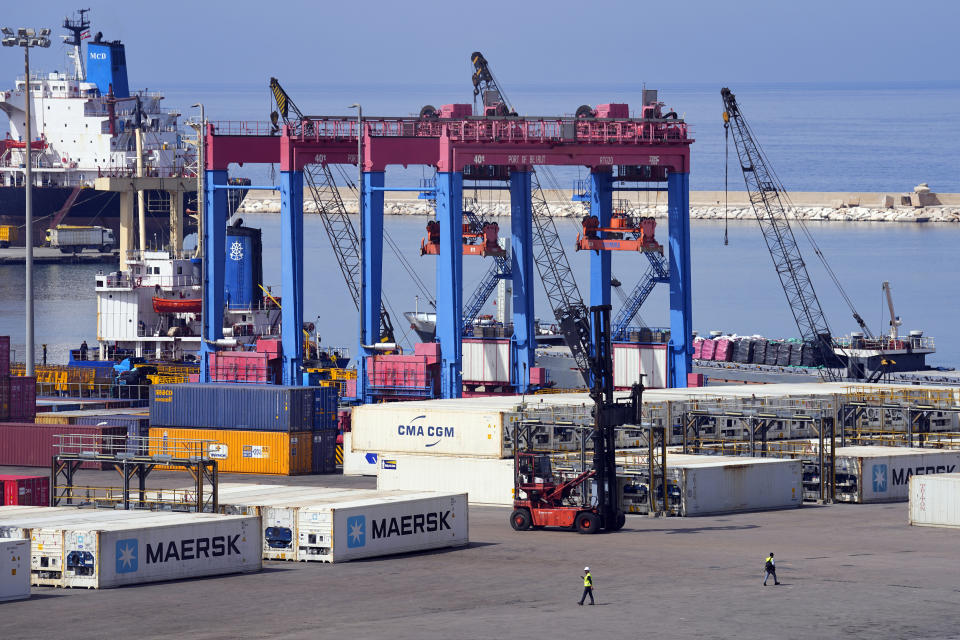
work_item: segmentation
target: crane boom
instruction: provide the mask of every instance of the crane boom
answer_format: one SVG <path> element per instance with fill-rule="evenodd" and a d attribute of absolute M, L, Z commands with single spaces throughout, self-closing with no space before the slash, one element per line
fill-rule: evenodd
<path fill-rule="evenodd" d="M 733 133 L 734 142 L 750 201 L 802 339 L 816 344 L 821 356 L 821 361 L 829 365 L 836 359 L 833 352 L 831 331 L 817 296 L 787 217 L 784 202 L 785 191 L 772 171 L 742 114 L 734 94 L 726 87 L 721 90 L 724 107 L 724 123 Z M 837 379 L 836 373 L 828 366 L 821 370 L 821 377 L 831 380 Z"/>
<path fill-rule="evenodd" d="M 586 384 L 590 387 L 590 356 L 592 343 L 588 309 L 584 303 L 552 217 L 536 171 L 531 170 L 532 209 L 534 261 L 556 320 L 565 341 Z M 474 97 L 482 97 L 484 115 L 504 116 L 517 114 L 507 100 L 481 52 L 475 52 L 470 56 L 476 70 L 473 75 Z"/>
<path fill-rule="evenodd" d="M 355 228 L 348 215 L 330 169 L 326 164 L 309 164 L 304 167 L 303 175 L 337 259 L 338 264 L 356 308 L 360 308 L 360 274 L 361 264 L 359 238 Z M 278 120 L 281 119 L 298 134 L 304 115 L 275 78 L 271 77 L 270 86 L 277 108 L 271 115 L 275 133 L 279 131 Z M 380 317 L 381 342 L 396 342 L 391 318 L 385 306 L 381 302 Z M 291 110 L 296 117 L 290 118 Z"/>

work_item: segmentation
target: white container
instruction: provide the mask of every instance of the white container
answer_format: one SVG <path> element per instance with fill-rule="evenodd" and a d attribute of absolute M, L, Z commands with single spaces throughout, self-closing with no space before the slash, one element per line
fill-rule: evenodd
<path fill-rule="evenodd" d="M 352 418 L 351 447 L 353 452 L 394 453 L 427 453 L 433 455 L 473 456 L 477 457 L 498 458 L 512 456 L 512 438 L 504 438 L 504 411 L 473 404 L 469 399 L 459 404 L 451 404 L 438 401 L 385 403 L 354 407 Z"/>
<path fill-rule="evenodd" d="M 785 459 L 715 456 L 667 455 L 667 469 L 678 469 L 681 494 L 681 516 L 691 516 L 800 507 L 802 503 L 802 461 Z"/>
<path fill-rule="evenodd" d="M 469 383 L 478 382 L 489 382 L 510 383 L 510 342 L 507 338 L 502 340 L 480 339 L 464 339 L 462 343 L 462 380 Z"/>
<path fill-rule="evenodd" d="M 35 585 L 94 588 L 106 588 L 124 585 L 238 572 L 259 571 L 261 566 L 259 519 L 255 517 L 206 514 L 105 510 L 72 510 L 55 514 L 17 516 L 14 511 L 7 514 L 0 508 L 0 527 L 22 527 L 29 532 L 31 543 L 31 583 Z"/>
<path fill-rule="evenodd" d="M 305 507 L 298 510 L 298 559 L 306 561 L 340 562 L 363 558 L 466 545 L 469 541 L 469 530 L 467 496 L 463 494 L 418 493 L 404 496 L 386 496 Z"/>
<path fill-rule="evenodd" d="M 634 384 L 642 382 L 647 387 L 661 389 L 667 386 L 667 350 L 666 345 L 614 344 L 613 349 L 614 387 L 619 388 L 629 388 Z"/>
<path fill-rule="evenodd" d="M 26 599 L 30 598 L 30 541 L 26 539 L 6 539 L 0 541 L 0 602 Z"/>
<path fill-rule="evenodd" d="M 909 520 L 911 525 L 942 527 L 960 527 L 960 473 L 931 475 L 914 475 L 909 480 Z"/>
<path fill-rule="evenodd" d="M 352 451 L 352 432 L 343 432 L 343 475 L 364 476 L 377 476 L 378 456 L 377 452 L 363 451 Z"/>
<path fill-rule="evenodd" d="M 854 447 L 838 447 L 836 451 L 836 461 L 838 493 L 838 499 L 859 503 L 907 501 L 909 482 L 913 476 L 924 476 L 934 474 L 952 473 L 960 470 L 960 451 L 954 451 L 882 446 L 858 446 Z"/>
<path fill-rule="evenodd" d="M 483 504 L 512 506 L 514 485 L 513 472 L 514 459 L 501 459 L 402 454 L 394 456 L 382 456 L 377 474 L 377 490 L 431 491 L 440 488 L 450 491 L 466 493 L 470 504 Z"/>

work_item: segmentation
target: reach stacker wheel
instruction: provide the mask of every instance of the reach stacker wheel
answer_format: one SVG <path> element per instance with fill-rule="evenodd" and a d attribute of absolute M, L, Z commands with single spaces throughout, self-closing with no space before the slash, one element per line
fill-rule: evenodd
<path fill-rule="evenodd" d="M 600 529 L 600 518 L 592 512 L 585 511 L 577 514 L 575 521 L 575 527 L 578 532 L 584 534 L 591 534 L 598 533 Z"/>
<path fill-rule="evenodd" d="M 530 512 L 526 509 L 517 509 L 512 512 L 510 519 L 512 528 L 517 531 L 521 531 L 529 529 L 531 526 L 531 517 Z"/>
<path fill-rule="evenodd" d="M 614 521 L 610 527 L 608 527 L 608 530 L 613 531 L 617 531 L 621 529 L 625 526 L 626 521 L 626 517 L 624 512 L 617 510 L 614 516 Z"/>

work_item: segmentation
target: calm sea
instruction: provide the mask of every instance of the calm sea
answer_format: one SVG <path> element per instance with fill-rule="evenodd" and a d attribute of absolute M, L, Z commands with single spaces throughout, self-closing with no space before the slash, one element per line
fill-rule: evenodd
<path fill-rule="evenodd" d="M 733 87 L 746 116 L 787 189 L 799 191 L 908 191 L 919 182 L 928 182 L 936 192 L 960 192 L 960 85 L 859 86 L 750 84 Z M 859 311 L 875 333 L 884 330 L 888 321 L 880 283 L 890 280 L 903 331 L 920 328 L 937 340 L 936 364 L 960 365 L 960 290 L 960 262 L 956 257 L 960 226 L 927 225 L 815 223 L 809 227 Z M 756 223 L 731 222 L 729 244 L 723 245 L 723 223 L 693 222 L 694 327 L 703 333 L 712 329 L 787 338 L 797 332 Z M 68 348 L 96 338 L 95 265 L 37 266 L 36 342 L 49 344 L 48 359 L 63 362 Z M 355 348 L 357 317 L 319 220 L 309 215 L 305 220 L 305 320 L 316 321 L 324 343 Z M 691 184 L 694 189 L 722 189 L 724 182 L 724 144 L 719 86 L 660 85 L 660 99 L 692 123 L 695 142 Z M 320 87 L 291 85 L 286 88 L 306 113 L 348 113 L 346 105 L 361 101 L 367 114 L 413 114 L 425 103 L 469 102 L 470 85 L 428 87 L 411 98 L 410 87 Z M 272 108 L 265 82 L 263 86 L 180 86 L 167 91 L 169 106 L 188 112 L 187 104 L 202 101 L 211 120 L 263 120 Z M 640 86 L 577 86 L 576 91 L 521 86 L 509 96 L 522 114 L 572 113 L 578 105 L 611 102 L 639 103 Z M 18 355 L 23 352 L 23 267 L 0 265 L 0 334 L 10 334 Z M 387 216 L 386 229 L 407 261 L 432 290 L 435 258 L 418 256 L 426 218 Z M 405 327 L 401 312 L 425 307 L 428 292 L 420 292 L 390 249 L 386 249 L 385 290 L 396 327 Z M 849 310 L 808 247 L 803 247 L 817 291 L 835 335 L 857 330 Z M 243 216 L 248 224 L 265 230 L 265 279 L 279 291 L 279 248 L 278 215 Z M 614 273 L 628 291 L 647 268 L 642 255 L 614 256 Z M 640 312 L 647 325 L 667 325 L 667 287 L 660 285 Z M 484 258 L 464 258 L 464 291 L 471 291 L 488 267 Z M 588 256 L 569 250 L 583 295 L 588 297 Z M 415 168 L 388 171 L 388 184 L 414 184 L 426 171 Z M 242 167 L 231 172 L 261 181 L 271 178 L 267 167 Z M 573 246 L 577 224 L 572 220 L 556 220 L 559 231 Z M 742 189 L 742 180 L 734 160 L 730 175 L 731 189 Z M 561 186 L 568 186 L 576 170 L 554 171 Z M 542 291 L 537 293 L 538 308 L 548 310 Z"/>

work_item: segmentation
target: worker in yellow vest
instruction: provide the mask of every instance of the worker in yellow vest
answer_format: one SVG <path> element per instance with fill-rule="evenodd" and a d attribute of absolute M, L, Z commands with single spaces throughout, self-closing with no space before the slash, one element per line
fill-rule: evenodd
<path fill-rule="evenodd" d="M 584 570 L 583 582 L 584 588 L 581 599 L 578 604 L 582 606 L 588 594 L 590 598 L 590 605 L 594 605 L 593 586 L 592 576 L 589 567 L 585 567 Z"/>
<path fill-rule="evenodd" d="M 775 586 L 780 584 L 777 578 L 776 573 L 774 557 L 774 553 L 770 552 L 769 556 L 765 560 L 765 576 L 763 582 L 763 586 L 767 586 L 767 580 L 772 576 L 775 581 Z"/>

